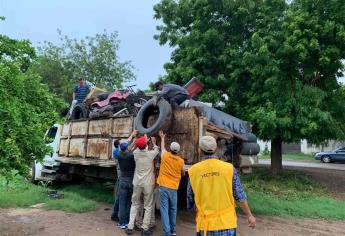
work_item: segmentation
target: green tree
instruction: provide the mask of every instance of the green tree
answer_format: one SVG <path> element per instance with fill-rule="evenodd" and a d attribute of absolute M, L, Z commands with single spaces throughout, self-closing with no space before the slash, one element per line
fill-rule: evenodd
<path fill-rule="evenodd" d="M 121 62 L 118 56 L 119 45 L 118 32 L 108 33 L 105 31 L 101 34 L 97 34 L 94 36 L 79 40 L 70 38 L 58 31 L 60 36 L 60 44 L 54 44 L 50 42 L 44 42 L 38 49 L 39 59 L 34 68 L 42 77 L 44 82 L 47 83 L 51 91 L 61 96 L 61 92 L 66 101 L 70 100 L 73 87 L 77 79 L 81 77 L 101 87 L 108 89 L 122 88 L 122 83 L 136 79 L 133 72 L 134 68 L 129 61 Z"/>
<path fill-rule="evenodd" d="M 49 126 L 59 119 L 56 111 L 64 105 L 62 101 L 48 91 L 47 85 L 42 84 L 40 76 L 28 70 L 31 61 L 35 60 L 35 52 L 29 41 L 23 40 L 14 40 L 4 35 L 0 35 L 0 126 L 0 173 L 5 173 L 13 169 L 17 169 L 22 174 L 26 173 L 31 162 L 35 159 L 41 160 L 49 150 L 43 140 L 44 134 Z"/>
<path fill-rule="evenodd" d="M 341 60 L 345 58 L 345 19 L 343 15 L 345 6 L 341 1 L 311 0 L 295 0 L 288 3 L 284 0 L 211 0 L 163 0 L 154 7 L 155 17 L 164 23 L 156 28 L 161 32 L 155 36 L 161 44 L 168 44 L 174 48 L 170 62 L 164 65 L 168 74 L 167 80 L 183 84 L 194 76 L 206 84 L 202 98 L 216 103 L 224 92 L 229 96 L 225 110 L 239 117 L 250 120 L 253 124 L 253 130 L 261 139 L 272 140 L 271 158 L 273 175 L 279 174 L 282 169 L 282 142 L 293 142 L 305 138 L 315 143 L 334 138 L 344 138 L 345 98 L 336 78 L 342 74 L 343 68 Z"/>

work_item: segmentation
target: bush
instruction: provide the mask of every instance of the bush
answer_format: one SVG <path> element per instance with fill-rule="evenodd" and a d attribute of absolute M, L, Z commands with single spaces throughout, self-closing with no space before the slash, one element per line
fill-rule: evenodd
<path fill-rule="evenodd" d="M 41 83 L 41 78 L 36 74 L 28 71 L 30 64 L 35 58 L 34 50 L 28 41 L 22 41 L 14 40 L 0 34 L 0 119 L 0 174 L 7 174 L 13 169 L 18 170 L 19 173 L 26 174 L 33 159 L 41 159 L 50 150 L 43 142 L 44 134 L 48 127 L 58 120 L 58 115 L 56 111 L 61 109 L 64 105 L 63 101 L 49 92 L 47 86 Z"/>

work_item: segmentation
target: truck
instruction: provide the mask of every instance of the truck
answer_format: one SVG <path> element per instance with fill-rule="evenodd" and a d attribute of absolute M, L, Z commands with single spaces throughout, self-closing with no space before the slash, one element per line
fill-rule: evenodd
<path fill-rule="evenodd" d="M 132 115 L 126 115 L 114 117 L 95 119 L 87 119 L 73 120 L 63 124 L 54 124 L 47 132 L 45 138 L 46 143 L 51 147 L 52 152 L 44 158 L 42 162 L 35 161 L 32 167 L 32 175 L 33 181 L 68 181 L 75 177 L 90 178 L 95 178 L 101 180 L 116 180 L 116 164 L 112 156 L 112 153 L 114 140 L 124 140 L 128 138 L 135 127 L 136 117 Z M 251 165 L 257 162 L 257 156 L 258 150 L 241 152 L 240 148 L 233 148 L 247 142 L 249 137 L 251 144 L 257 140 L 250 136 L 238 133 L 220 127 L 211 122 L 213 118 L 206 115 L 204 108 L 196 106 L 172 109 L 171 122 L 167 128 L 167 143 L 177 141 L 181 147 L 181 155 L 185 161 L 185 170 L 201 160 L 198 148 L 198 143 L 201 136 L 210 135 L 216 138 L 218 145 L 217 155 L 223 160 L 233 162 L 236 167 L 236 159 L 238 166 L 244 170 L 250 171 Z M 241 120 L 234 120 L 238 123 Z"/>

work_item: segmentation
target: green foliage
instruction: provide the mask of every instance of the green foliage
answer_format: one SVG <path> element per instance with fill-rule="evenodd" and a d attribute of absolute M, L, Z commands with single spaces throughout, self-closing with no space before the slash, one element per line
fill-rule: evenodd
<path fill-rule="evenodd" d="M 35 204 L 44 203 L 44 208 L 49 209 L 62 210 L 72 212 L 85 212 L 97 209 L 99 202 L 113 204 L 113 185 L 95 184 L 74 185 L 60 186 L 48 186 L 44 184 L 38 186 L 28 182 L 26 179 L 19 175 L 17 171 L 13 171 L 6 175 L 7 176 L 0 175 L 0 208 L 21 207 L 28 207 Z M 64 199 L 50 199 L 45 192 L 50 189 L 55 189 L 64 195 Z"/>
<path fill-rule="evenodd" d="M 168 74 L 167 80 L 184 85 L 191 77 L 196 77 L 206 85 L 201 98 L 217 104 L 223 94 L 227 94 L 229 99 L 226 103 L 225 111 L 252 122 L 254 131 L 261 139 L 274 141 L 272 146 L 276 151 L 283 141 L 293 142 L 304 138 L 314 143 L 319 143 L 327 139 L 344 139 L 345 101 L 344 90 L 337 82 L 337 77 L 341 75 L 344 68 L 341 60 L 345 58 L 345 19 L 343 15 L 345 7 L 342 1 L 321 0 L 316 3 L 312 0 L 295 0 L 288 3 L 284 0 L 229 1 L 225 0 L 163 0 L 154 6 L 155 17 L 164 23 L 157 27 L 160 33 L 154 37 L 162 44 L 168 44 L 174 48 L 170 62 L 164 65 Z M 274 154 L 279 161 L 280 154 L 277 150 Z"/>
<path fill-rule="evenodd" d="M 0 208 L 19 207 L 27 207 L 34 204 L 43 202 L 48 199 L 43 193 L 41 188 L 30 183 L 24 178 L 15 170 L 13 170 L 4 175 L 0 175 Z"/>
<path fill-rule="evenodd" d="M 264 149 L 262 153 L 263 156 L 269 156 L 270 155 L 270 151 L 269 150 L 267 144 L 266 144 Z"/>
<path fill-rule="evenodd" d="M 35 58 L 35 52 L 28 41 L 20 41 L 11 39 L 4 35 L 0 35 L 0 101 L 0 173 L 8 172 L 14 169 L 18 170 L 22 174 L 26 173 L 33 159 L 41 159 L 49 150 L 42 140 L 45 132 L 49 126 L 59 119 L 56 111 L 64 105 L 60 99 L 48 92 L 47 86 L 41 83 L 41 78 L 36 74 L 28 70 L 30 64 Z"/>
<path fill-rule="evenodd" d="M 122 83 L 136 79 L 133 72 L 134 68 L 129 61 L 121 62 L 118 57 L 119 43 L 117 32 L 109 33 L 105 31 L 100 34 L 80 40 L 72 39 L 58 31 L 60 38 L 60 44 L 56 45 L 50 42 L 44 42 L 38 49 L 39 57 L 35 66 L 34 70 L 39 73 L 51 91 L 64 97 L 65 101 L 69 101 L 75 84 L 77 79 L 82 78 L 93 83 L 97 84 L 97 86 L 109 89 L 122 88 Z"/>
<path fill-rule="evenodd" d="M 241 176 L 242 183 L 248 195 L 250 207 L 255 214 L 290 217 L 304 217 L 313 218 L 336 219 L 345 219 L 345 203 L 342 201 L 334 199 L 328 195 L 326 190 L 306 176 L 293 172 L 284 172 L 281 176 L 274 178 L 265 170 L 256 169 L 252 174 Z"/>

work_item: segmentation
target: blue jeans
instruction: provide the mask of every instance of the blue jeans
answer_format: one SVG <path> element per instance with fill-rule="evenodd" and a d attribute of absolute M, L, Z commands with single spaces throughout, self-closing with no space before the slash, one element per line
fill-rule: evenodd
<path fill-rule="evenodd" d="M 133 192 L 133 183 L 132 185 L 133 178 L 131 177 L 121 177 L 119 187 L 119 223 L 122 224 L 128 224 L 129 222 L 131 204 L 131 200 Z"/>
<path fill-rule="evenodd" d="M 121 178 L 117 178 L 117 180 L 115 186 L 115 201 L 113 207 L 112 215 L 111 217 L 115 219 L 118 219 L 119 217 L 119 181 L 120 183 L 119 179 Z"/>
<path fill-rule="evenodd" d="M 163 234 L 165 236 L 171 236 L 169 235 L 176 232 L 176 226 L 177 204 L 177 190 L 175 190 L 160 186 L 159 189 L 160 204 L 161 222 L 162 220 Z"/>

